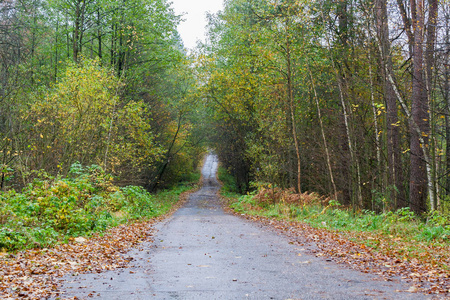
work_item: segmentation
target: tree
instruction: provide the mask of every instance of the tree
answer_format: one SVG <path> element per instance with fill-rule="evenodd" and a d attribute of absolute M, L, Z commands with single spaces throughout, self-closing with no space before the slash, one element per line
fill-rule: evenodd
<path fill-rule="evenodd" d="M 392 192 L 391 197 L 394 201 L 394 207 L 398 208 L 407 206 L 407 201 L 403 181 L 399 137 L 400 132 L 399 128 L 399 124 L 397 100 L 393 85 L 389 80 L 388 75 L 394 73 L 389 35 L 389 31 L 387 7 L 387 2 L 384 0 L 377 0 L 374 6 L 376 20 L 377 36 L 377 42 L 379 46 L 379 50 L 382 68 L 380 70 L 383 81 L 383 94 L 386 107 L 387 161 L 388 174 L 387 175 L 387 181 L 394 187 L 388 192 Z"/>

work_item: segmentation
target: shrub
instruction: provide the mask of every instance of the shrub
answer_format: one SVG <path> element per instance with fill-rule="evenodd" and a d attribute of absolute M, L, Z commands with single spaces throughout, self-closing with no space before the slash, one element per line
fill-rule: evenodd
<path fill-rule="evenodd" d="M 19 250 L 24 248 L 45 247 L 72 236 L 88 235 L 95 231 L 100 231 L 117 224 L 136 219 L 152 217 L 159 213 L 154 204 L 154 196 L 141 187 L 133 186 L 119 188 L 112 183 L 112 177 L 96 165 L 84 167 L 78 163 L 74 163 L 71 167 L 67 178 L 53 178 L 42 172 L 33 182 L 26 186 L 21 193 L 11 191 L 0 194 L 0 201 L 2 205 L 0 209 L 0 249 L 11 251 Z"/>

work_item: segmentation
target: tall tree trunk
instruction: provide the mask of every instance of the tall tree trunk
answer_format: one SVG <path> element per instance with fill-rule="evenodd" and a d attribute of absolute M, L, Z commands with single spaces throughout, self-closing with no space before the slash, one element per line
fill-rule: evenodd
<path fill-rule="evenodd" d="M 101 64 L 102 58 L 102 38 L 101 23 L 101 19 L 100 8 L 98 8 L 97 11 L 97 30 L 98 48 L 98 56 Z"/>
<path fill-rule="evenodd" d="M 338 27 L 339 31 L 338 32 L 340 41 L 341 41 L 344 48 L 348 46 L 348 21 L 347 4 L 347 0 L 340 0 L 337 6 L 336 12 L 338 17 Z"/>
<path fill-rule="evenodd" d="M 393 64 L 390 52 L 389 30 L 388 25 L 387 0 L 377 0 L 375 5 L 376 23 L 380 52 L 381 62 L 386 68 L 381 68 L 383 80 L 383 89 L 387 115 L 386 116 L 387 143 L 388 178 L 387 182 L 396 188 L 390 190 L 390 194 L 391 198 L 394 202 L 394 208 L 398 208 L 407 206 L 406 193 L 403 183 L 400 146 L 399 145 L 399 127 L 398 112 L 395 93 L 392 85 L 387 78 L 386 69 L 392 74 L 393 72 Z"/>
<path fill-rule="evenodd" d="M 66 52 L 67 59 L 70 59 L 70 43 L 69 28 L 68 30 L 69 24 L 69 18 L 67 14 L 65 17 L 65 23 L 66 41 L 66 48 L 67 54 Z"/>
<path fill-rule="evenodd" d="M 297 187 L 298 193 L 302 193 L 301 186 L 301 162 L 300 149 L 298 139 L 295 117 L 294 95 L 293 86 L 292 79 L 293 81 L 292 68 L 292 63 L 290 43 L 289 36 L 286 42 L 286 49 L 287 71 L 287 88 L 291 117 L 292 129 L 292 133 L 294 141 L 296 151 L 297 163 Z"/>
<path fill-rule="evenodd" d="M 58 43 L 59 25 L 59 19 L 58 19 L 56 24 L 55 37 L 55 57 L 54 74 L 54 79 L 55 83 L 57 79 L 58 68 L 59 58 L 59 54 L 58 50 L 59 48 Z"/>
<path fill-rule="evenodd" d="M 378 186 L 382 186 L 382 192 L 384 192 L 385 185 L 384 166 L 382 163 L 381 157 L 382 149 L 380 134 L 380 128 L 378 118 L 378 112 L 377 114 L 378 109 L 376 106 L 375 99 L 374 82 L 373 78 L 372 61 L 372 56 L 371 51 L 369 46 L 368 54 L 369 64 L 369 78 L 371 101 L 372 110 L 374 126 L 374 132 L 376 147 L 377 170 L 375 175 L 377 179 L 373 181 L 372 185 L 372 189 L 376 190 Z M 371 205 L 372 212 L 376 210 L 374 203 L 374 195 L 372 195 L 372 207 Z M 371 32 L 370 23 L 368 27 L 369 32 Z"/>
<path fill-rule="evenodd" d="M 117 67 L 118 77 L 121 77 L 123 69 L 124 52 L 123 51 L 123 33 L 122 31 L 119 35 L 118 60 Z"/>
<path fill-rule="evenodd" d="M 78 62 L 78 57 L 79 47 L 78 49 L 79 44 L 78 40 L 79 40 L 80 31 L 81 7 L 80 8 L 81 3 L 80 1 L 76 1 L 75 11 L 74 26 L 73 32 L 72 49 L 73 58 L 74 62 Z"/>
<path fill-rule="evenodd" d="M 445 118 L 446 122 L 446 167 L 447 179 L 445 185 L 447 194 L 450 194 L 450 138 L 450 58 L 450 11 L 446 14 L 445 23 L 445 37 L 444 39 L 447 46 L 446 50 L 444 47 L 443 68 L 443 84 L 441 89 L 443 98 L 446 105 L 446 114 Z"/>
<path fill-rule="evenodd" d="M 115 66 L 116 61 L 115 56 L 116 58 L 116 48 L 117 40 L 116 42 L 117 36 L 117 30 L 118 32 L 117 26 L 118 28 L 117 23 L 113 23 L 111 26 L 111 32 L 112 30 L 111 37 L 110 58 L 110 64 L 111 66 Z"/>
<path fill-rule="evenodd" d="M 355 175 L 356 179 L 356 201 L 357 202 L 353 201 L 352 205 L 355 210 L 357 204 L 362 209 L 362 196 L 361 185 L 362 187 L 360 168 L 359 162 L 356 154 L 351 136 L 351 133 L 349 119 L 349 110 L 346 103 L 346 98 L 347 92 L 345 92 L 341 77 L 337 69 L 335 69 L 338 84 L 340 101 L 343 112 L 342 111 L 344 121 L 346 138 L 348 145 L 348 149 L 350 154 L 351 162 L 352 175 Z"/>
<path fill-rule="evenodd" d="M 78 52 L 79 54 L 82 53 L 83 41 L 83 37 L 85 32 L 84 28 L 85 24 L 86 10 L 87 1 L 89 0 L 83 0 L 82 3 L 80 19 L 80 26 L 78 42 Z"/>
<path fill-rule="evenodd" d="M 428 22 L 426 28 L 427 32 L 426 33 L 427 40 L 426 41 L 425 60 L 426 70 L 426 83 L 427 99 L 430 107 L 434 110 L 432 95 L 433 83 L 433 77 L 435 62 L 435 49 L 436 33 L 438 10 L 438 0 L 428 0 Z M 435 198 L 430 197 L 430 208 L 433 210 L 437 208 L 438 196 L 440 195 L 436 192 L 437 190 L 436 173 L 436 141 L 434 133 L 435 133 L 435 128 L 433 125 L 431 128 L 431 143 L 432 143 L 430 151 L 432 151 L 431 160 L 433 168 L 432 177 L 433 181 L 432 184 L 434 192 Z M 434 115 L 433 113 L 430 113 L 430 117 L 432 118 L 428 123 L 433 124 L 432 120 Z"/>
<path fill-rule="evenodd" d="M 424 157 L 424 152 L 428 150 L 428 136 L 430 132 L 429 123 L 429 108 L 427 96 L 426 85 L 424 74 L 424 55 L 423 51 L 424 23 L 424 0 L 418 0 L 413 6 L 414 0 L 411 6 L 417 9 L 411 14 L 416 17 L 413 19 L 414 33 L 414 41 L 412 57 L 413 65 L 412 92 L 411 120 L 416 123 L 420 132 L 413 129 L 413 125 L 411 123 L 411 138 L 410 142 L 411 156 L 410 191 L 410 200 L 413 211 L 417 213 L 421 213 L 426 211 L 427 185 L 427 181 L 426 170 L 427 166 Z M 420 144 L 419 135 L 423 135 L 424 145 Z"/>

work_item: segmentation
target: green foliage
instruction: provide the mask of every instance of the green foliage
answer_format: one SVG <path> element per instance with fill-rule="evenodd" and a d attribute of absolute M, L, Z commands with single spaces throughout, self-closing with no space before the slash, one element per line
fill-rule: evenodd
<path fill-rule="evenodd" d="M 135 186 L 130 186 L 119 188 L 112 183 L 112 176 L 104 172 L 102 168 L 95 165 L 84 167 L 78 162 L 71 166 L 68 178 L 52 177 L 44 173 L 37 177 L 19 193 L 12 191 L 0 194 L 0 249 L 11 251 L 19 250 L 24 248 L 45 247 L 68 238 L 91 234 L 92 232 L 104 230 L 108 227 L 133 220 L 150 218 L 167 212 L 178 199 L 181 193 L 192 187 L 188 185 L 183 185 L 172 190 L 153 195 L 141 187 Z"/>
<path fill-rule="evenodd" d="M 380 30 L 368 6 L 358 3 L 350 9 L 345 2 L 336 1 L 306 1 L 228 0 L 222 11 L 210 18 L 208 41 L 200 51 L 198 66 L 200 89 L 214 126 L 213 143 L 223 165 L 238 178 L 238 182 L 265 181 L 282 188 L 293 188 L 335 196 L 344 206 L 353 205 L 355 209 L 370 209 L 381 213 L 408 205 L 407 172 L 413 169 L 409 164 L 409 140 L 399 138 L 407 135 L 410 124 L 404 114 L 397 113 L 397 104 L 387 104 L 387 99 L 396 100 L 384 77 L 383 70 L 377 62 L 380 55 L 379 50 L 392 45 L 378 45 L 381 41 L 373 38 Z M 435 164 L 444 156 L 444 149 L 449 140 L 445 134 L 439 135 L 449 121 L 440 110 L 448 106 L 436 90 L 430 91 L 430 105 L 438 110 L 429 118 L 419 118 L 430 123 L 430 148 L 435 150 L 429 163 L 441 186 L 449 186 L 444 165 Z M 397 87 L 407 99 L 411 92 L 408 88 L 411 83 L 400 75 L 408 66 L 397 46 L 392 46 L 392 78 L 402 78 Z M 444 211 L 449 202 L 443 196 L 449 189 L 440 190 L 440 202 L 434 205 Z M 426 175 L 424 168 L 410 176 Z M 396 5 L 388 4 L 388 10 L 397 10 Z M 384 153 L 389 153 L 389 160 L 383 160 Z M 411 199 L 418 194 L 412 192 Z"/>
<path fill-rule="evenodd" d="M 380 233 L 387 236 L 401 236 L 410 239 L 427 242 L 442 242 L 446 243 L 450 241 L 450 218 L 436 211 L 430 214 L 427 222 L 425 224 L 421 219 L 416 217 L 412 211 L 408 207 L 400 209 L 394 212 L 390 212 L 378 214 L 372 211 L 364 211 L 356 214 L 351 210 L 341 208 L 335 203 L 330 202 L 328 207 L 324 207 L 319 205 L 302 205 L 304 206 L 280 203 L 271 204 L 255 202 L 254 195 L 245 195 L 237 197 L 230 198 L 232 202 L 230 206 L 238 212 L 269 217 L 286 218 L 308 223 L 315 227 L 325 227 L 332 230 L 345 231 L 363 231 L 367 232 Z"/>
<path fill-rule="evenodd" d="M 183 170 L 196 164 L 197 154 L 202 147 L 198 141 L 205 136 L 193 135 L 197 99 L 189 96 L 194 85 L 192 63 L 187 57 L 176 29 L 180 17 L 176 15 L 167 0 L 91 1 L 80 6 L 78 1 L 51 0 L 47 1 L 28 1 L 8 3 L 0 16 L 8 21 L 10 32 L 0 34 L 9 46 L 0 51 L 7 58 L 2 65 L 2 72 L 6 77 L 0 82 L 2 110 L 0 117 L 0 170 L 4 164 L 1 184 L 3 189 L 21 189 L 36 176 L 35 170 L 43 170 L 52 175 L 66 175 L 71 165 L 77 161 L 84 165 L 97 164 L 113 175 L 120 186 L 130 184 L 149 186 L 155 175 L 167 161 L 171 162 L 164 175 L 165 186 L 169 186 L 183 179 Z M 175 134 L 179 122 L 182 127 L 179 135 Z"/>
<path fill-rule="evenodd" d="M 233 176 L 229 174 L 225 168 L 221 167 L 219 167 L 218 172 L 218 179 L 223 183 L 221 191 L 226 194 L 230 195 L 239 193 L 239 190 L 237 186 L 236 180 Z"/>
<path fill-rule="evenodd" d="M 23 112 L 23 116 L 32 126 L 32 134 L 29 139 L 28 152 L 31 158 L 30 169 L 39 169 L 43 168 L 52 173 L 59 172 L 66 174 L 70 166 L 77 161 L 83 164 L 87 163 L 100 165 L 116 175 L 120 175 L 128 169 L 135 170 L 146 167 L 157 160 L 163 151 L 154 141 L 154 137 L 147 119 L 148 112 L 143 102 L 128 101 L 124 103 L 119 97 L 123 84 L 116 77 L 112 71 L 100 66 L 97 61 L 89 60 L 84 60 L 78 64 L 69 64 L 56 86 L 40 101 L 36 101 L 28 110 Z M 73 169 L 74 174 L 81 171 Z"/>
<path fill-rule="evenodd" d="M 150 215 L 154 214 L 155 210 L 153 206 L 152 199 L 152 195 L 142 187 L 134 186 L 128 186 L 130 187 L 125 187 L 121 189 L 125 198 L 124 204 L 126 204 L 126 208 L 132 218 L 138 218 L 143 215 Z"/>

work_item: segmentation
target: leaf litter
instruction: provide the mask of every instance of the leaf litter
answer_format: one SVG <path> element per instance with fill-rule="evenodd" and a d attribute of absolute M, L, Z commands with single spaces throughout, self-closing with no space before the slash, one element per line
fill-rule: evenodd
<path fill-rule="evenodd" d="M 96 233 L 90 238 L 79 237 L 70 239 L 69 243 L 60 245 L 50 248 L 27 250 L 16 253 L 1 253 L 0 258 L 0 299 L 10 300 L 15 299 L 32 299 L 65 298 L 59 287 L 63 281 L 62 277 L 66 275 L 75 275 L 86 273 L 100 273 L 127 267 L 133 258 L 126 255 L 128 251 L 144 242 L 153 242 L 152 238 L 155 232 L 153 225 L 169 216 L 185 202 L 189 194 L 195 191 L 195 188 L 181 194 L 179 200 L 167 214 L 146 221 L 112 227 L 102 234 Z"/>
<path fill-rule="evenodd" d="M 15 299 L 19 298 L 38 299 L 61 296 L 58 286 L 62 276 L 70 274 L 77 275 L 83 273 L 99 273 L 120 268 L 125 268 L 132 258 L 126 256 L 126 252 L 132 247 L 146 241 L 151 241 L 152 231 L 152 225 L 156 220 L 128 225 L 123 225 L 110 229 L 103 236 L 97 235 L 82 242 L 73 240 L 67 244 L 62 244 L 50 249 L 40 249 L 24 251 L 14 254 L 8 254 L 0 259 L 0 299 Z"/>
<path fill-rule="evenodd" d="M 296 221 L 244 214 L 233 212 L 234 214 L 252 221 L 261 223 L 274 229 L 290 238 L 293 243 L 303 246 L 308 245 L 316 245 L 308 250 L 319 257 L 325 257 L 338 263 L 342 263 L 362 272 L 379 275 L 387 281 L 391 281 L 395 277 L 400 277 L 411 284 L 407 292 L 420 292 L 450 299 L 450 272 L 447 266 L 450 265 L 450 252 L 448 247 L 429 246 L 424 250 L 425 245 L 417 251 L 418 255 L 412 258 L 405 254 L 405 249 L 412 245 L 406 241 L 365 232 L 340 232 L 324 228 L 315 228 L 305 223 Z M 377 249 L 371 247 L 364 244 L 369 240 L 377 240 L 378 244 Z"/>

